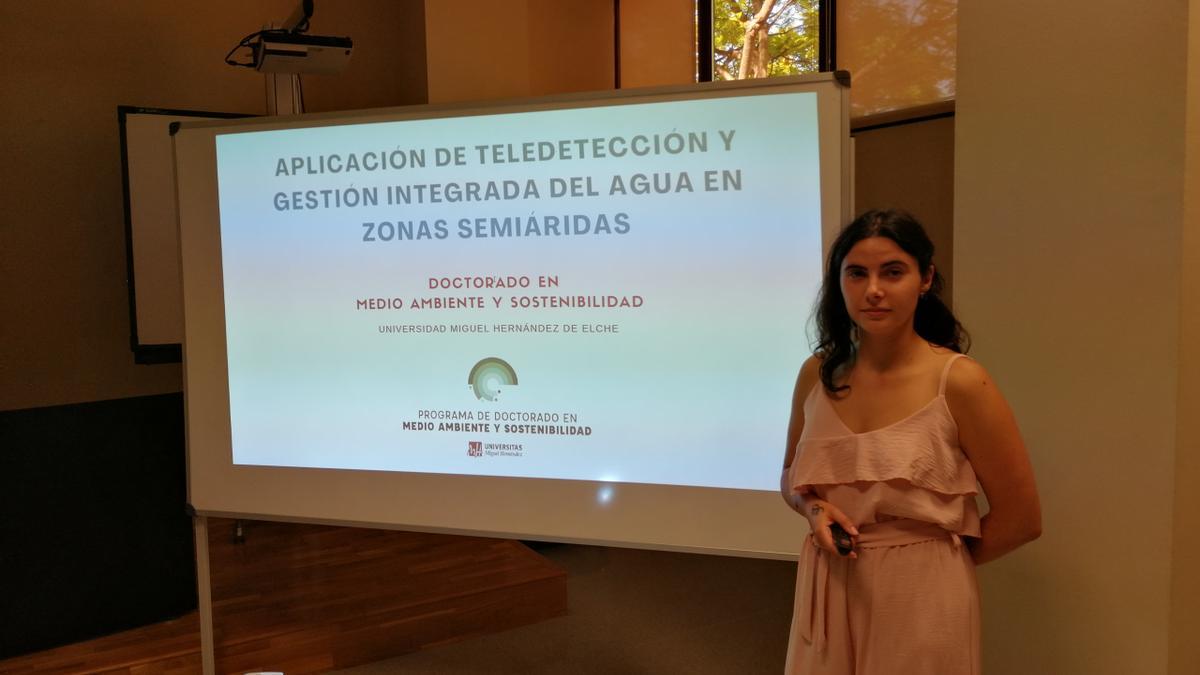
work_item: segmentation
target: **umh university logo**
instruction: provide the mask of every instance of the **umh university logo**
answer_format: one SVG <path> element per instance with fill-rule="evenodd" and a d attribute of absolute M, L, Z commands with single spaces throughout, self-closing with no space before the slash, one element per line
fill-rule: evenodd
<path fill-rule="evenodd" d="M 472 457 L 482 457 L 482 442 L 476 441 L 468 441 L 468 455 Z"/>

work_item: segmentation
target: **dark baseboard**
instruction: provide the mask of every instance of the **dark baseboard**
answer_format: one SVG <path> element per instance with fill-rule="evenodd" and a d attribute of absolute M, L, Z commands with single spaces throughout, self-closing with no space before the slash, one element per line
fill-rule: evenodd
<path fill-rule="evenodd" d="M 196 609 L 195 565 L 191 523 L 185 512 L 186 482 L 182 393 L 0 412 L 0 586 L 3 597 L 0 608 L 0 658 L 41 650 L 176 617 Z"/>

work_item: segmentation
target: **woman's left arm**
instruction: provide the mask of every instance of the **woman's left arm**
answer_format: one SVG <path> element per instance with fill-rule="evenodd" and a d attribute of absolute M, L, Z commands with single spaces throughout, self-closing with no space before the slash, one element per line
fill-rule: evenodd
<path fill-rule="evenodd" d="M 1041 533 L 1041 508 L 1031 463 L 1012 411 L 986 370 L 972 359 L 961 359 L 951 367 L 946 389 L 947 404 L 957 423 L 961 447 L 971 463 L 988 500 L 989 512 L 982 520 L 980 538 L 971 542 L 971 551 L 976 564 L 982 564 L 1000 557 L 1026 543 L 1039 537 Z"/>

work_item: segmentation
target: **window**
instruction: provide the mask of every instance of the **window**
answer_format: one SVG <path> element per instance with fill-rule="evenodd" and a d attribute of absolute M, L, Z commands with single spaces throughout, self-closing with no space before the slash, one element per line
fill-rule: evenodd
<path fill-rule="evenodd" d="M 954 99 L 956 83 L 956 16 L 957 0 L 844 0 L 836 4 L 837 50 L 837 68 L 850 71 L 852 78 L 851 99 L 851 116 L 856 117 L 926 105 Z"/>
<path fill-rule="evenodd" d="M 859 117 L 953 100 L 955 94 L 956 0 L 713 0 L 697 0 L 698 74 L 699 81 L 755 78 L 839 69 L 851 72 L 851 117 Z"/>
<path fill-rule="evenodd" d="M 712 80 L 723 80 L 755 78 L 818 72 L 819 68 L 819 0 L 712 0 Z"/>

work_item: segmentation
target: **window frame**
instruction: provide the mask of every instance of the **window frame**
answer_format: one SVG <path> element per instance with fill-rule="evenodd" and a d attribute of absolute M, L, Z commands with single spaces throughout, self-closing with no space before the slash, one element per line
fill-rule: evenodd
<path fill-rule="evenodd" d="M 713 82 L 714 62 L 714 42 L 713 37 L 714 23 L 713 0 L 697 0 L 696 5 L 697 27 L 697 82 Z M 836 0 L 818 0 L 818 72 L 832 72 L 836 70 Z"/>

